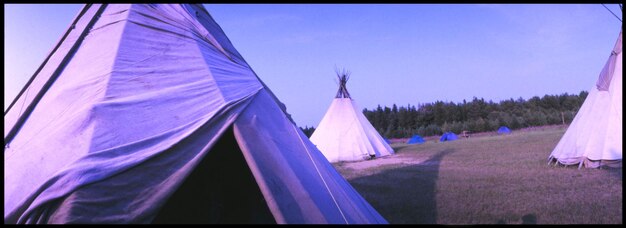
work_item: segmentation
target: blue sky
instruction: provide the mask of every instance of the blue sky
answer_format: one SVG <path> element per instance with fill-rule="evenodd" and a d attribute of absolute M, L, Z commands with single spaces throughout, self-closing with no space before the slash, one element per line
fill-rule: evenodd
<path fill-rule="evenodd" d="M 286 106 L 288 111 L 299 126 L 317 126 L 337 92 L 335 66 L 353 72 L 347 88 L 361 108 L 373 109 L 378 105 L 384 106 L 426 103 L 441 101 L 461 102 L 476 97 L 497 102 L 507 99 L 580 92 L 591 88 L 609 55 L 621 28 L 621 22 L 600 4 L 378 4 L 220 4 L 205 6 L 234 45 L 259 76 Z M 56 43 L 80 9 L 81 5 L 68 4 L 46 5 L 5 5 L 5 51 L 4 55 L 5 109 L 17 94 Z M 621 12 L 617 4 L 607 4 L 608 8 L 621 17 Z"/>

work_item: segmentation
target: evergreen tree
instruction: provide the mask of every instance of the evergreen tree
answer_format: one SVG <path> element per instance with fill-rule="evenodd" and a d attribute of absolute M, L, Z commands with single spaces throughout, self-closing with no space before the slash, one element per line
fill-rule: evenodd
<path fill-rule="evenodd" d="M 311 136 L 315 130 L 315 128 L 313 126 L 309 128 L 308 126 L 305 126 L 305 128 L 300 127 L 300 128 L 306 136 L 310 138 Z"/>

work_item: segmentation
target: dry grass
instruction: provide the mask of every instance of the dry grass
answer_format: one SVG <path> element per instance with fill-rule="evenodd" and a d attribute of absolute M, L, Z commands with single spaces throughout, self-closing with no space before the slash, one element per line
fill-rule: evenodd
<path fill-rule="evenodd" d="M 431 141 L 420 145 L 392 144 L 397 153 L 391 157 L 356 163 L 344 163 L 334 164 L 337 169 L 378 212 L 392 224 L 575 224 L 622 224 L 622 169 L 583 169 L 547 166 L 547 158 L 564 132 L 565 128 L 552 128 L 533 131 L 518 131 L 510 135 L 477 137 L 442 143 Z"/>

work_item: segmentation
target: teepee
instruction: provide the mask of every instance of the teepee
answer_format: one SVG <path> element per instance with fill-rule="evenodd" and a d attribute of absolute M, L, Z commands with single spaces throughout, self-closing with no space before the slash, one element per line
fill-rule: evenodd
<path fill-rule="evenodd" d="M 596 168 L 602 166 L 621 166 L 622 154 L 622 32 L 620 31 L 619 36 L 611 53 L 595 85 L 591 88 L 589 93 L 581 107 L 572 122 L 563 136 L 548 158 L 549 163 L 553 162 L 565 165 L 577 165 L 581 167 Z"/>
<path fill-rule="evenodd" d="M 4 188 L 4 224 L 21 223 L 342 223 L 386 223 L 385 219 L 340 175 L 291 120 L 280 102 L 255 74 L 202 5 L 154 4 L 88 4 L 82 8 L 61 39 L 5 113 Z"/>
<path fill-rule="evenodd" d="M 355 161 L 390 155 L 394 153 L 393 149 L 389 145 L 368 121 L 354 100 L 351 98 L 346 86 L 350 73 L 345 71 L 341 72 L 337 72 L 337 76 L 339 80 L 339 89 L 335 97 L 323 118 L 315 130 L 310 139 L 330 162 L 349 161 Z"/>

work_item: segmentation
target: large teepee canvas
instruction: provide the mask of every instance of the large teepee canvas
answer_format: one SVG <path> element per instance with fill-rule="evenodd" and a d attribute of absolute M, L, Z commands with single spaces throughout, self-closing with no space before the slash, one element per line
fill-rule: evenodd
<path fill-rule="evenodd" d="M 394 153 L 393 149 L 389 145 L 375 129 L 360 110 L 355 101 L 351 98 L 346 86 L 347 81 L 349 77 L 349 72 L 337 72 L 339 83 L 339 89 L 336 95 L 326 113 L 310 138 L 311 140 L 330 162 L 349 161 L 355 161 L 390 155 Z"/>
<path fill-rule="evenodd" d="M 89 4 L 83 7 L 57 45 L 5 113 L 4 188 L 4 223 L 386 223 L 385 219 L 339 174 L 293 122 L 280 102 L 255 74 L 202 5 L 130 4 Z"/>
<path fill-rule="evenodd" d="M 572 122 L 563 136 L 548 158 L 550 163 L 553 162 L 565 165 L 577 165 L 580 167 L 585 167 L 594 168 L 605 165 L 610 166 L 621 166 L 622 154 L 622 32 L 620 31 L 619 36 L 615 44 L 614 48 L 611 52 L 609 58 L 600 74 L 596 84 L 591 88 L 587 97 Z"/>

